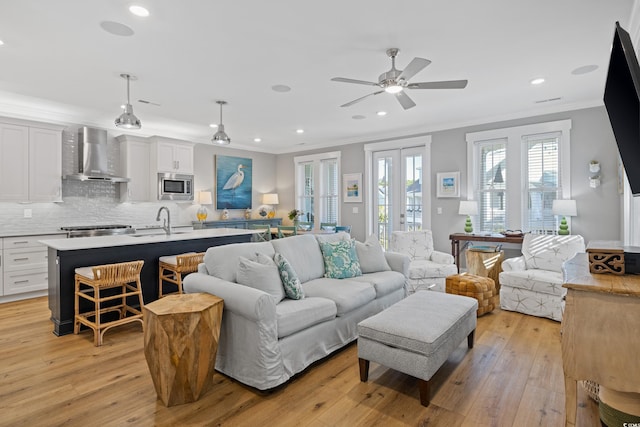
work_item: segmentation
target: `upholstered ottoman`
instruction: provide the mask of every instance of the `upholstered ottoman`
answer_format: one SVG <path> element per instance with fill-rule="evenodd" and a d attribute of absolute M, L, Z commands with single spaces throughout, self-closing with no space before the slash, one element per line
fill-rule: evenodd
<path fill-rule="evenodd" d="M 469 348 L 473 348 L 474 334 L 476 326 L 476 311 L 479 303 L 473 298 L 428 291 L 420 291 L 409 296 L 376 315 L 364 320 L 358 324 L 358 352 L 361 381 L 366 382 L 368 378 L 369 362 L 372 361 L 412 376 L 419 379 L 420 401 L 423 406 L 428 406 L 430 400 L 429 381 L 450 355 L 466 337 Z"/>
<path fill-rule="evenodd" d="M 466 296 L 474 298 L 478 301 L 478 306 L 477 315 L 478 317 L 494 310 L 499 304 L 499 295 L 496 291 L 494 280 L 490 278 L 465 273 L 461 273 L 446 277 L 446 293 L 451 294 Z"/>

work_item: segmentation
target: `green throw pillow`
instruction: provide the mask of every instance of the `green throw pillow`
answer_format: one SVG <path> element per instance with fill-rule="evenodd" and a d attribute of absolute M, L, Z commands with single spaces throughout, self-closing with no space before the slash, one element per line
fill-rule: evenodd
<path fill-rule="evenodd" d="M 354 277 L 363 275 L 356 252 L 355 245 L 353 240 L 341 240 L 333 242 L 319 242 L 323 255 L 325 267 L 325 277 L 338 279 Z"/>
<path fill-rule="evenodd" d="M 276 252 L 274 256 L 274 260 L 278 268 L 286 296 L 291 299 L 297 300 L 305 298 L 304 290 L 301 285 L 301 283 L 295 271 L 285 257 L 281 254 Z"/>

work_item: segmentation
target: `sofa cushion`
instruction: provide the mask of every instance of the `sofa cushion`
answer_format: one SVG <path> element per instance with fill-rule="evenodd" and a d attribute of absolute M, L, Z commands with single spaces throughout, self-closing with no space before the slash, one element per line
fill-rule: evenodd
<path fill-rule="evenodd" d="M 345 232 L 339 232 L 337 233 L 327 233 L 315 234 L 316 239 L 319 243 L 324 242 L 334 242 L 344 240 L 351 240 L 350 234 Z"/>
<path fill-rule="evenodd" d="M 323 256 L 325 271 L 325 277 L 332 278 L 341 279 L 354 277 L 362 275 L 360 267 L 353 240 L 341 240 L 333 242 L 319 242 Z"/>
<path fill-rule="evenodd" d="M 405 276 L 399 272 L 393 271 L 379 271 L 379 272 L 363 274 L 362 276 L 351 278 L 350 280 L 372 284 L 376 292 L 376 298 L 380 298 L 399 289 L 403 289 L 405 285 Z"/>
<path fill-rule="evenodd" d="M 385 258 L 384 251 L 376 235 L 371 235 L 364 242 L 356 242 L 356 251 L 362 273 L 364 274 L 391 270 L 391 269 Z"/>
<path fill-rule="evenodd" d="M 277 266 L 285 293 L 288 298 L 296 300 L 302 299 L 306 296 L 303 288 L 302 288 L 300 280 L 296 272 L 285 257 L 277 251 L 274 256 L 274 260 Z"/>
<path fill-rule="evenodd" d="M 306 234 L 271 240 L 274 249 L 285 257 L 293 268 L 297 273 L 302 283 L 324 276 L 324 263 L 321 251 L 318 242 L 314 236 L 310 234 Z"/>
<path fill-rule="evenodd" d="M 360 282 L 349 279 L 320 278 L 304 283 L 303 286 L 305 293 L 308 297 L 320 297 L 332 300 L 337 305 L 337 316 L 340 316 L 364 305 L 376 298 L 376 292 L 372 284 Z"/>
<path fill-rule="evenodd" d="M 558 235 L 538 235 L 526 234 L 522 246 L 522 252 L 526 262 L 527 269 L 539 269 L 553 271 L 560 273 L 562 272 L 562 264 L 567 260 L 573 257 L 576 253 L 585 251 L 584 241 L 582 237 L 578 235 L 568 235 L 564 236 Z"/>
<path fill-rule="evenodd" d="M 241 243 L 218 246 L 208 248 L 205 254 L 203 261 L 206 266 L 209 275 L 217 277 L 230 282 L 237 282 L 237 274 L 238 258 L 242 256 L 249 259 L 255 259 L 256 253 L 261 253 L 273 257 L 275 252 L 270 242 L 257 242 L 255 243 Z"/>
<path fill-rule="evenodd" d="M 562 273 L 552 271 L 535 269 L 529 270 L 522 270 L 506 272 L 501 272 L 499 276 L 500 285 L 514 288 L 523 289 L 535 292 L 554 295 L 558 296 L 562 296 L 566 294 L 567 289 L 562 287 L 563 281 Z"/>
<path fill-rule="evenodd" d="M 337 311 L 336 305 L 333 301 L 323 298 L 306 298 L 302 300 L 294 300 L 286 299 L 276 305 L 276 311 L 278 338 L 282 338 L 322 322 L 335 318 Z"/>
<path fill-rule="evenodd" d="M 409 279 L 431 278 L 446 277 L 453 274 L 457 274 L 457 266 L 454 264 L 440 264 L 426 260 L 416 260 L 410 262 L 409 269 Z"/>
<path fill-rule="evenodd" d="M 411 260 L 429 260 L 434 249 L 432 233 L 431 230 L 421 230 L 417 231 L 394 231 L 391 236 L 390 249 L 391 251 L 403 253 L 409 256 Z"/>
<path fill-rule="evenodd" d="M 237 283 L 246 286 L 261 290 L 271 295 L 276 305 L 286 296 L 284 290 L 278 268 L 272 258 L 262 254 L 258 254 L 256 262 L 241 256 L 239 258 L 237 276 Z"/>

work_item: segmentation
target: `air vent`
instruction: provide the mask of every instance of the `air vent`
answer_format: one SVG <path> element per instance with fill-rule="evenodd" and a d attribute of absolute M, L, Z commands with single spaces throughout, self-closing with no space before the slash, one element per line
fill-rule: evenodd
<path fill-rule="evenodd" d="M 552 98 L 541 100 L 535 101 L 535 103 L 540 104 L 538 103 L 543 103 L 556 101 L 561 100 L 561 97 L 555 97 L 557 98 Z"/>

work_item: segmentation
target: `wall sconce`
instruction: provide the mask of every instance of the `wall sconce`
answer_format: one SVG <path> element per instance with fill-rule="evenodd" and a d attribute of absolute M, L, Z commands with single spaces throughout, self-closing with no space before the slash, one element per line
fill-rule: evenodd
<path fill-rule="evenodd" d="M 601 183 L 600 168 L 600 164 L 597 160 L 592 160 L 589 165 L 589 171 L 590 175 L 589 180 L 589 185 L 591 188 L 595 188 L 599 187 Z"/>

